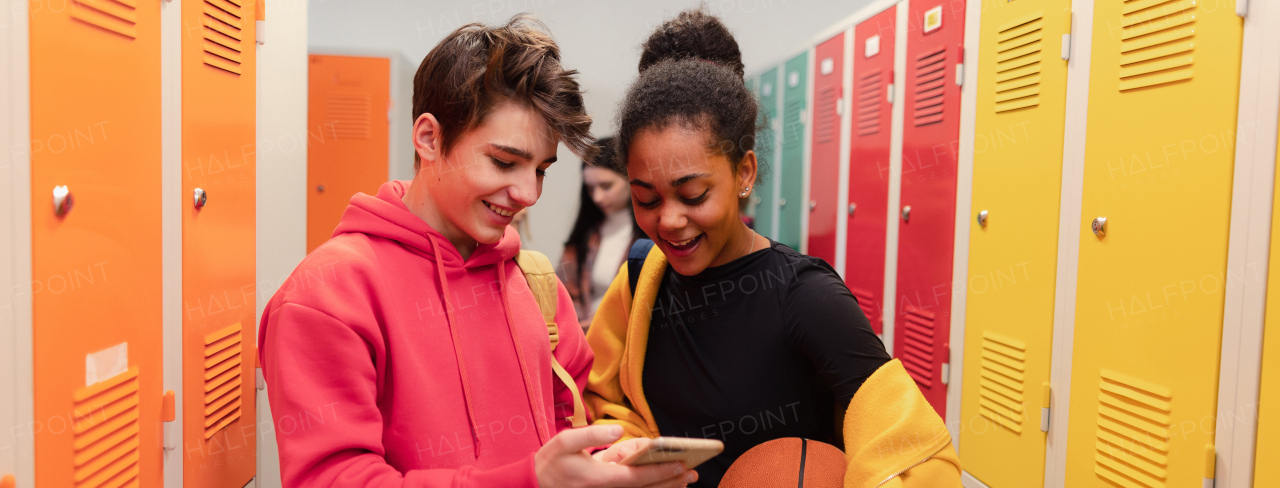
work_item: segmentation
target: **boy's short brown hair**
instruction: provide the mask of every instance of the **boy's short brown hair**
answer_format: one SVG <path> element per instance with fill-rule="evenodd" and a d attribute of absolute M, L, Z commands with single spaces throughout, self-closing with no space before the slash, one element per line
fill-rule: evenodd
<path fill-rule="evenodd" d="M 519 14 L 502 26 L 492 27 L 477 23 L 465 25 L 446 36 L 423 60 L 414 76 L 413 116 L 415 121 L 424 113 L 432 113 L 442 126 L 442 151 L 448 154 L 462 133 L 479 125 L 493 108 L 503 102 L 514 102 L 534 108 L 571 151 L 587 160 L 593 158 L 597 150 L 590 132 L 591 118 L 587 115 L 576 76 L 578 71 L 562 69 L 559 49 L 542 24 L 525 14 Z M 421 163 L 415 152 L 415 171 Z"/>

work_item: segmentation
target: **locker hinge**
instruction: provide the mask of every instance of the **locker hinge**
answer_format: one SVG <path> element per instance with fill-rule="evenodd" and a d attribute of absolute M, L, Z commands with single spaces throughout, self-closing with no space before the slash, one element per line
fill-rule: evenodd
<path fill-rule="evenodd" d="M 163 448 L 170 451 L 175 450 L 179 443 L 178 425 L 175 423 L 176 419 L 176 393 L 172 390 L 167 390 L 163 395 L 161 413 L 163 436 Z"/>
<path fill-rule="evenodd" d="M 1204 488 L 1213 488 L 1215 484 L 1216 454 L 1216 450 L 1213 444 L 1207 444 L 1205 447 L 1205 459 L 1204 476 L 1202 486 Z"/>
<path fill-rule="evenodd" d="M 1040 424 L 1040 430 L 1046 433 L 1049 431 L 1051 416 L 1051 388 L 1048 382 L 1044 382 L 1042 387 L 1043 389 Z"/>
<path fill-rule="evenodd" d="M 265 22 L 266 18 L 265 11 L 265 0 L 257 0 L 255 7 L 255 40 L 257 45 L 264 45 L 266 41 L 265 28 Z"/>
<path fill-rule="evenodd" d="M 1249 4 L 1249 0 L 1236 0 L 1236 14 L 1242 18 L 1247 16 Z"/>
<path fill-rule="evenodd" d="M 1069 60 L 1071 53 L 1071 34 L 1073 33 L 1074 23 L 1073 13 L 1068 12 L 1067 27 L 1067 33 L 1062 35 L 1061 44 L 1061 60 Z"/>

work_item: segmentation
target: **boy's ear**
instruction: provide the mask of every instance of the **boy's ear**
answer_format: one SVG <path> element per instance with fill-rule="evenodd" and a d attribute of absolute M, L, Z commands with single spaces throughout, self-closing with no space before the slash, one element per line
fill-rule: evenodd
<path fill-rule="evenodd" d="M 443 135 L 441 127 L 437 119 L 431 113 L 424 113 L 415 120 L 413 127 L 413 144 L 420 163 L 434 163 L 443 157 L 442 139 Z"/>

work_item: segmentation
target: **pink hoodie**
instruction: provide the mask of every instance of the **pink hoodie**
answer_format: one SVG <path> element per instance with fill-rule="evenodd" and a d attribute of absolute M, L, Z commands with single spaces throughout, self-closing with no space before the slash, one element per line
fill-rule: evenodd
<path fill-rule="evenodd" d="M 520 248 L 519 235 L 509 227 L 498 244 L 480 245 L 466 261 L 446 238 L 410 212 L 401 200 L 409 182 L 392 181 L 383 185 L 376 196 L 354 195 L 331 239 L 306 257 L 268 304 L 262 316 L 259 338 L 261 363 L 267 381 L 285 486 L 433 487 L 438 486 L 537 486 L 532 454 L 559 431 L 569 427 L 571 393 L 553 374 L 546 325 L 514 258 Z M 561 285 L 557 319 L 561 336 L 555 355 L 582 390 L 594 360 L 579 327 L 570 297 Z"/>

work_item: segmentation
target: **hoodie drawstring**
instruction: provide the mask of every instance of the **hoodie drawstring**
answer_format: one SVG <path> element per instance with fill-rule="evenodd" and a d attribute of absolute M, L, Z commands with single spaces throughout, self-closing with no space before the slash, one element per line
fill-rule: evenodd
<path fill-rule="evenodd" d="M 545 413 L 534 400 L 534 392 L 531 378 L 527 368 L 527 362 L 525 361 L 518 328 L 513 324 L 513 319 L 505 286 L 506 278 L 505 267 L 506 261 L 497 263 L 499 274 L 499 291 L 507 323 L 514 343 L 518 361 L 525 385 L 531 411 L 534 417 L 535 426 L 542 444 L 545 445 L 551 437 L 547 431 L 548 423 L 545 417 Z"/>
<path fill-rule="evenodd" d="M 452 294 L 450 290 L 441 253 L 436 238 L 428 234 L 427 236 L 432 246 L 438 277 L 443 295 L 444 306 L 446 319 L 454 348 L 456 361 L 460 374 L 464 401 L 471 430 L 471 434 L 473 441 L 473 457 L 478 459 L 480 451 L 480 441 L 477 434 L 476 419 L 472 405 L 467 371 L 463 356 L 463 352 L 452 316 L 454 307 L 450 298 Z"/>

